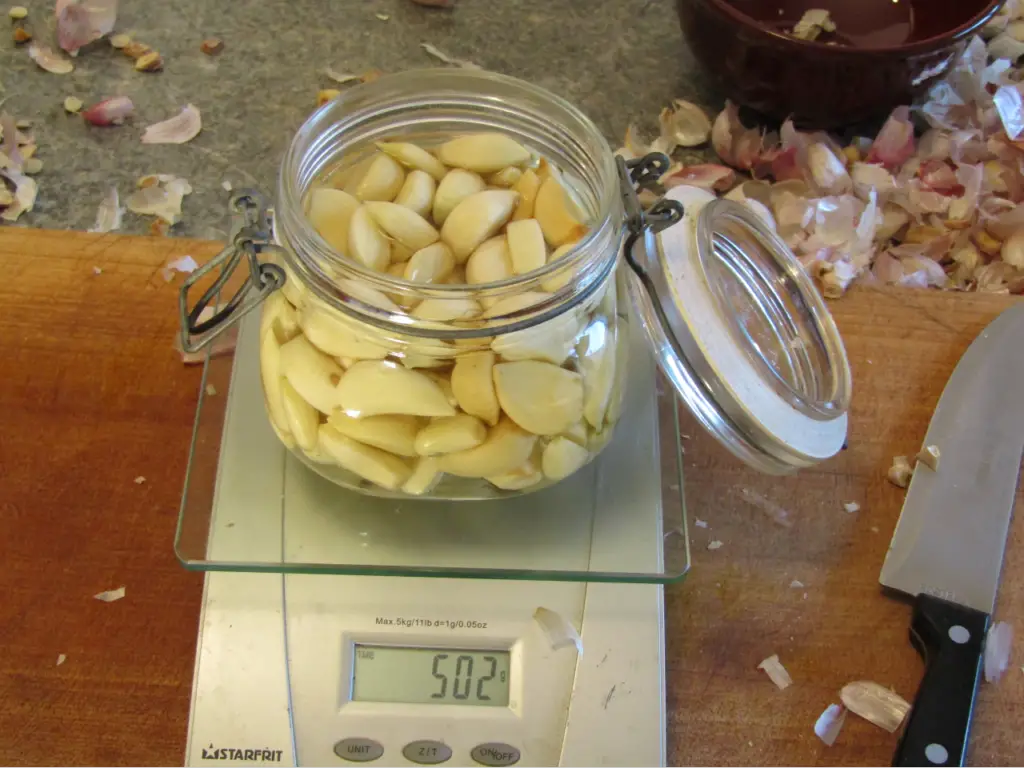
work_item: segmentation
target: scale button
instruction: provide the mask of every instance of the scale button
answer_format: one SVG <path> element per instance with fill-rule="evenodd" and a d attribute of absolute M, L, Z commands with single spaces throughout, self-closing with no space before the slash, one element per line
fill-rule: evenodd
<path fill-rule="evenodd" d="M 342 739 L 334 745 L 334 752 L 340 757 L 346 760 L 356 762 L 370 762 L 378 759 L 383 755 L 384 749 L 380 743 L 372 739 L 356 737 Z"/>
<path fill-rule="evenodd" d="M 520 759 L 520 751 L 511 745 L 500 743 L 484 743 L 473 748 L 470 753 L 473 760 L 480 764 L 487 766 L 510 766 L 516 764 Z"/>
<path fill-rule="evenodd" d="M 446 745 L 440 742 L 431 740 L 419 740 L 410 743 L 404 747 L 403 752 L 404 757 L 412 762 L 425 765 L 433 765 L 443 763 L 449 760 L 452 755 L 452 750 Z"/>

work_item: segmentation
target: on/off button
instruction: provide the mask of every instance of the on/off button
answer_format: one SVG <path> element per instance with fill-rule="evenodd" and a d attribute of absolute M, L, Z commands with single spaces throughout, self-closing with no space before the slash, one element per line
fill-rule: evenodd
<path fill-rule="evenodd" d="M 511 745 L 496 742 L 482 744 L 472 749 L 470 753 L 473 760 L 482 765 L 489 766 L 512 766 L 520 760 L 520 751 Z"/>
<path fill-rule="evenodd" d="M 366 738 L 354 737 L 344 739 L 336 743 L 333 749 L 336 755 L 345 760 L 355 762 L 370 762 L 378 759 L 383 755 L 384 749 L 380 743 L 374 740 Z"/>

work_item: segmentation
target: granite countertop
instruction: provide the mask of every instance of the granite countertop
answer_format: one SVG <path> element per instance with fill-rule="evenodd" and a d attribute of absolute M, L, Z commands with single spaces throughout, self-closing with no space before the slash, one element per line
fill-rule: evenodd
<path fill-rule="evenodd" d="M 101 40 L 81 50 L 73 73 L 60 76 L 43 71 L 9 38 L 0 43 L 0 71 L 5 109 L 18 119 L 31 119 L 43 166 L 35 209 L 21 217 L 15 226 L 86 229 L 93 225 L 98 204 L 111 185 L 117 185 L 123 200 L 141 175 L 164 172 L 186 177 L 195 190 L 183 203 L 183 219 L 168 234 L 221 239 L 226 231 L 224 180 L 273 192 L 280 160 L 294 132 L 315 106 L 318 89 L 334 87 L 322 70 L 358 73 L 374 68 L 388 73 L 438 64 L 419 47 L 427 41 L 452 56 L 473 61 L 484 68 L 532 81 L 572 101 L 597 123 L 616 147 L 631 120 L 653 130 L 657 111 L 675 97 L 709 104 L 716 100 L 682 41 L 672 0 L 509 0 L 500 3 L 458 0 L 452 9 L 423 8 L 407 0 L 293 0 L 263 0 L 245 5 L 225 0 L 173 0 L 163 3 L 121 0 L 117 28 L 161 52 L 165 70 L 156 74 L 135 72 L 131 60 Z M 63 111 L 63 99 L 73 94 L 88 105 L 107 97 L 126 95 L 136 104 L 135 120 L 123 126 L 99 128 Z M 144 145 L 139 141 L 144 126 L 174 116 L 188 102 L 201 108 L 204 130 L 186 145 Z M 53 0 L 27 0 L 30 24 L 39 41 L 53 42 Z M 152 218 L 127 213 L 121 231 L 147 234 Z M 226 49 L 214 59 L 199 51 L 202 39 L 219 36 Z"/>

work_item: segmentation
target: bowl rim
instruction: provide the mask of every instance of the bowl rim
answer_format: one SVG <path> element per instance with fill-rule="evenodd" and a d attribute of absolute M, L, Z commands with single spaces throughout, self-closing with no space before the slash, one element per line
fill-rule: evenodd
<path fill-rule="evenodd" d="M 958 42 L 965 37 L 977 31 L 1001 10 L 1008 0 L 992 0 L 977 14 L 964 23 L 942 34 L 907 44 L 867 48 L 863 47 L 832 45 L 792 37 L 765 27 L 752 17 L 735 8 L 728 0 L 679 0 L 683 2 L 704 2 L 713 6 L 739 24 L 755 32 L 787 44 L 813 51 L 818 54 L 831 56 L 894 55 L 903 55 L 935 51 L 945 46 Z"/>

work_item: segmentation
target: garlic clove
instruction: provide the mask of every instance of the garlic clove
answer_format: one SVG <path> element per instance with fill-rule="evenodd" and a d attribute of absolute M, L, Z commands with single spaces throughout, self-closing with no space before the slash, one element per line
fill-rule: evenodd
<path fill-rule="evenodd" d="M 497 300 L 486 312 L 484 316 L 489 318 L 496 317 L 502 317 L 520 312 L 534 305 L 539 304 L 550 299 L 550 294 L 538 291 L 526 291 Z"/>
<path fill-rule="evenodd" d="M 445 175 L 447 171 L 442 162 L 429 152 L 416 144 L 404 142 L 379 142 L 375 145 L 383 152 L 390 156 L 407 168 L 426 173 L 436 181 L 440 181 Z"/>
<path fill-rule="evenodd" d="M 412 296 L 396 292 L 389 292 L 387 295 L 394 303 L 407 310 L 412 308 L 418 303 L 418 299 Z M 395 278 L 404 279 L 406 264 L 402 263 L 392 263 L 387 270 L 388 274 Z"/>
<path fill-rule="evenodd" d="M 412 473 L 410 467 L 399 458 L 385 451 L 360 443 L 339 432 L 328 424 L 320 426 L 319 447 L 343 468 L 377 485 L 389 490 L 394 490 L 404 483 Z"/>
<path fill-rule="evenodd" d="M 830 194 L 842 194 L 852 189 L 852 181 L 844 163 L 824 144 L 819 142 L 811 145 L 807 150 L 807 163 L 813 182 L 822 190 Z"/>
<path fill-rule="evenodd" d="M 483 190 L 464 198 L 446 218 L 441 231 L 441 237 L 451 248 L 458 264 L 464 263 L 475 249 L 504 226 L 509 219 L 518 200 L 518 193 L 510 190 Z"/>
<path fill-rule="evenodd" d="M 523 174 L 523 170 L 515 166 L 510 166 L 488 176 L 486 180 L 488 185 L 503 188 L 512 188 L 518 183 Z"/>
<path fill-rule="evenodd" d="M 440 146 L 438 156 L 442 164 L 479 173 L 493 173 L 510 166 L 520 166 L 529 162 L 531 155 L 527 149 L 510 137 L 499 133 L 478 133 L 457 137 Z"/>
<path fill-rule="evenodd" d="M 360 201 L 392 201 L 398 194 L 405 180 L 405 173 L 400 164 L 387 154 L 377 153 L 364 174 L 356 186 L 354 194 Z"/>
<path fill-rule="evenodd" d="M 390 237 L 415 251 L 425 248 L 439 239 L 439 233 L 430 223 L 410 209 L 395 203 L 385 202 L 368 202 L 364 206 L 380 229 Z"/>
<path fill-rule="evenodd" d="M 523 490 L 539 483 L 544 477 L 537 463 L 530 459 L 522 465 L 511 471 L 500 475 L 493 475 L 486 477 L 486 480 L 502 490 Z"/>
<path fill-rule="evenodd" d="M 418 215 L 425 218 L 430 212 L 436 188 L 436 183 L 432 176 L 423 171 L 415 170 L 408 174 L 403 185 L 394 202 L 411 210 Z"/>
<path fill-rule="evenodd" d="M 577 353 L 584 384 L 583 415 L 587 422 L 596 429 L 600 429 L 603 424 L 610 400 L 615 377 L 616 332 L 604 318 L 593 320 L 585 331 L 577 347 Z"/>
<path fill-rule="evenodd" d="M 422 420 L 414 416 L 402 415 L 382 415 L 354 418 L 336 410 L 327 418 L 327 423 L 339 432 L 361 443 L 381 449 L 400 456 L 413 457 L 418 456 L 415 446 L 415 438 L 422 425 Z"/>
<path fill-rule="evenodd" d="M 495 390 L 502 409 L 519 427 L 538 435 L 556 435 L 567 429 L 582 417 L 583 405 L 583 387 L 582 378 L 579 374 L 550 363 L 532 360 L 496 364 L 493 371 Z"/>
<path fill-rule="evenodd" d="M 286 435 L 291 439 L 289 430 L 287 413 L 284 409 L 282 387 L 283 378 L 281 371 L 281 345 L 273 333 L 261 334 L 260 357 L 261 380 L 263 384 L 265 400 L 269 416 L 275 430 Z"/>
<path fill-rule="evenodd" d="M 499 335 L 492 341 L 491 349 L 507 361 L 540 360 L 560 366 L 570 354 L 576 343 L 580 328 L 579 314 L 574 310 L 570 310 L 560 315 L 532 327 Z"/>
<path fill-rule="evenodd" d="M 540 268 L 546 263 L 547 253 L 544 236 L 537 219 L 526 219 L 509 222 L 505 230 L 512 267 L 515 273 L 522 275 Z"/>
<path fill-rule="evenodd" d="M 299 395 L 287 380 L 281 380 L 281 390 L 283 408 L 286 416 L 289 430 L 299 447 L 306 451 L 313 451 L 317 445 L 319 422 L 319 413 Z"/>
<path fill-rule="evenodd" d="M 562 432 L 562 436 L 583 447 L 586 447 L 588 443 L 588 432 L 585 420 L 580 420 Z M 586 382 L 584 382 L 585 392 L 585 399 L 586 397 Z M 584 409 L 586 406 L 586 398 L 584 404 Z"/>
<path fill-rule="evenodd" d="M 341 189 L 355 197 L 360 184 L 365 177 L 370 167 L 377 158 L 378 153 L 373 153 L 358 162 L 333 174 L 329 180 L 333 187 Z"/>
<path fill-rule="evenodd" d="M 481 444 L 468 450 L 441 455 L 437 460 L 442 471 L 459 476 L 480 478 L 501 475 L 511 472 L 526 462 L 532 454 L 537 438 L 519 427 L 509 417 L 503 417 L 488 433 L 486 440 Z"/>
<path fill-rule="evenodd" d="M 455 259 L 447 245 L 442 242 L 436 242 L 415 252 L 404 266 L 404 278 L 409 281 L 425 283 L 442 283 L 447 276 L 451 273 L 455 265 Z"/>
<path fill-rule="evenodd" d="M 513 188 L 520 194 L 520 200 L 513 214 L 512 220 L 516 221 L 533 218 L 536 197 L 542 181 L 534 170 L 528 169 L 521 176 Z"/>
<path fill-rule="evenodd" d="M 433 420 L 430 424 L 420 430 L 415 439 L 415 451 L 422 456 L 433 456 L 471 449 L 483 443 L 487 435 L 487 430 L 484 424 L 477 418 L 468 414 L 463 413 Z"/>
<path fill-rule="evenodd" d="M 317 188 L 311 193 L 308 215 L 310 222 L 329 246 L 339 253 L 347 254 L 349 247 L 349 224 L 353 214 L 360 204 L 355 197 L 341 190 L 330 188 Z"/>
<path fill-rule="evenodd" d="M 391 264 L 401 264 L 408 261 L 414 252 L 412 249 L 396 241 L 391 241 Z"/>
<path fill-rule="evenodd" d="M 382 292 L 359 281 L 346 278 L 337 281 L 338 287 L 357 300 L 371 306 L 390 312 L 399 313 L 401 309 Z"/>
<path fill-rule="evenodd" d="M 280 360 L 281 372 L 302 398 L 321 413 L 330 413 L 338 405 L 336 387 L 346 373 L 333 359 L 325 355 L 315 348 L 305 336 L 299 335 L 280 347 Z"/>
<path fill-rule="evenodd" d="M 364 204 L 352 214 L 349 224 L 349 244 L 348 255 L 367 268 L 377 271 L 385 271 L 390 264 L 390 244 L 387 237 L 381 232 L 367 208 Z"/>
<path fill-rule="evenodd" d="M 565 269 L 559 273 L 546 279 L 541 285 L 544 290 L 552 293 L 556 292 L 574 280 L 576 276 L 575 272 L 570 269 Z M 571 250 L 575 247 L 576 242 L 571 242 L 557 248 L 548 256 L 547 263 L 550 264 L 557 261 L 562 258 Z"/>
<path fill-rule="evenodd" d="M 512 262 L 510 256 L 508 242 L 504 235 L 499 235 L 484 242 L 472 252 L 465 266 L 466 280 L 467 284 L 474 285 L 495 282 L 509 278 L 513 275 Z"/>
<path fill-rule="evenodd" d="M 279 345 L 293 338 L 299 331 L 298 317 L 294 308 L 281 291 L 271 293 L 262 306 L 260 329 L 260 339 L 268 332 L 272 332 Z"/>
<path fill-rule="evenodd" d="M 407 494 L 419 496 L 427 493 L 436 485 L 443 475 L 440 469 L 438 461 L 432 457 L 421 457 L 416 463 L 412 473 L 408 479 L 402 486 L 402 491 Z"/>
<path fill-rule="evenodd" d="M 493 369 L 495 362 L 495 354 L 489 351 L 479 351 L 465 354 L 456 359 L 450 380 L 452 393 L 459 407 L 468 414 L 478 417 L 491 426 L 497 425 L 500 409 L 493 383 Z"/>
<path fill-rule="evenodd" d="M 417 319 L 444 322 L 469 319 L 479 316 L 481 311 L 480 305 L 474 299 L 464 298 L 453 298 L 449 299 L 429 298 L 423 300 L 414 308 L 410 314 Z"/>
<path fill-rule="evenodd" d="M 537 193 L 534 209 L 534 216 L 543 232 L 545 240 L 554 248 L 579 239 L 586 233 L 586 228 L 574 213 L 568 195 L 556 177 L 551 176 L 541 184 Z"/>
<path fill-rule="evenodd" d="M 565 437 L 558 436 L 552 439 L 544 449 L 542 456 L 542 470 L 545 476 L 552 480 L 560 480 L 572 474 L 585 464 L 591 454 L 586 449 Z"/>
<path fill-rule="evenodd" d="M 388 354 L 388 350 L 371 339 L 361 326 L 341 320 L 334 313 L 320 308 L 314 304 L 310 304 L 300 312 L 298 321 L 309 342 L 324 353 L 331 356 L 358 359 L 383 359 Z"/>
<path fill-rule="evenodd" d="M 441 227 L 449 215 L 460 202 L 471 195 L 486 189 L 486 185 L 483 179 L 477 174 L 460 169 L 453 169 L 446 174 L 437 187 L 432 206 L 434 222 Z"/>
<path fill-rule="evenodd" d="M 454 407 L 458 407 L 458 402 L 454 395 L 449 373 L 428 370 L 424 372 L 436 382 L 443 392 L 448 402 Z M 444 360 L 445 364 L 451 360 Z"/>
<path fill-rule="evenodd" d="M 338 406 L 349 415 L 358 418 L 382 414 L 401 414 L 423 416 L 454 416 L 455 410 L 448 402 L 441 388 L 428 376 L 390 361 L 360 361 L 350 367 L 337 387 L 336 400 Z"/>

